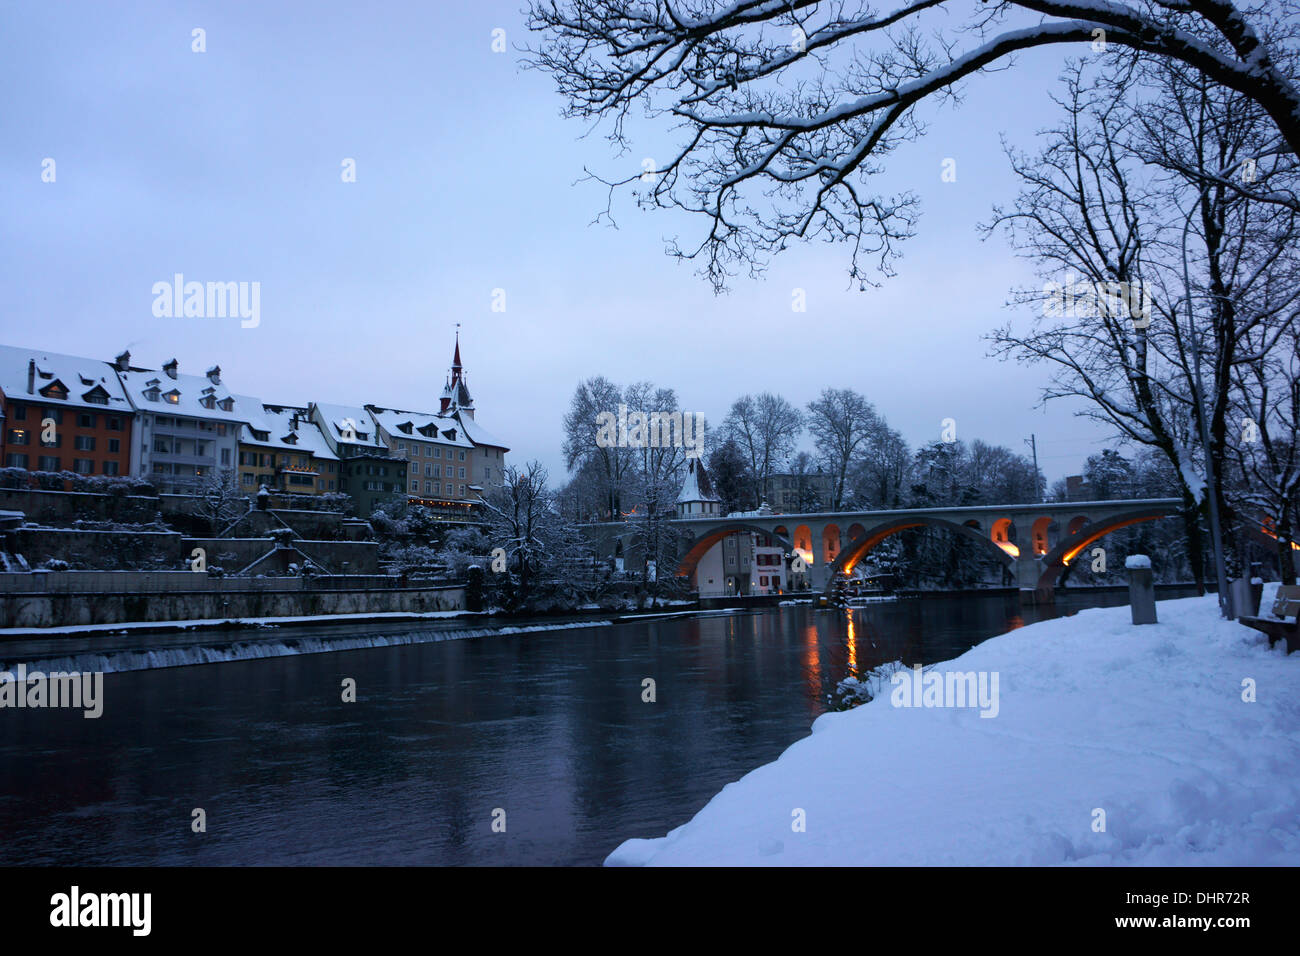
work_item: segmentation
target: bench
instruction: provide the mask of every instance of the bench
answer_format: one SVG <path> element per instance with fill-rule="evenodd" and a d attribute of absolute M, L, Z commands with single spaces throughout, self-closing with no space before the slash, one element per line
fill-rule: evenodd
<path fill-rule="evenodd" d="M 1300 645 L 1300 633 L 1297 628 L 1297 615 L 1300 610 L 1300 585 L 1284 586 L 1279 586 L 1272 610 L 1272 617 L 1258 617 L 1244 616 L 1239 618 L 1239 623 L 1260 631 L 1267 635 L 1271 646 L 1279 640 L 1285 640 L 1288 653 L 1295 651 Z"/>

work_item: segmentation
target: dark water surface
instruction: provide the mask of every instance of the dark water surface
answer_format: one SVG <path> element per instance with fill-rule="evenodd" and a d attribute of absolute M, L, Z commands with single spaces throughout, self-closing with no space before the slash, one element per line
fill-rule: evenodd
<path fill-rule="evenodd" d="M 689 820 L 715 793 L 806 735 L 850 661 L 863 668 L 900 658 L 907 663 L 949 660 L 978 642 L 1035 620 L 1125 600 L 1121 592 L 1059 598 L 1056 608 L 1020 608 L 1011 596 L 909 599 L 845 611 L 816 611 L 807 606 L 104 674 L 104 716 L 85 720 L 78 711 L 0 709 L 0 864 L 597 864 L 628 836 L 655 837 Z M 207 833 L 190 832 L 193 809 L 206 810 Z M 341 702 L 343 678 L 356 680 L 358 702 Z M 642 702 L 642 680 L 655 680 L 657 702 Z M 493 811 L 505 810 L 506 833 L 492 832 Z"/>

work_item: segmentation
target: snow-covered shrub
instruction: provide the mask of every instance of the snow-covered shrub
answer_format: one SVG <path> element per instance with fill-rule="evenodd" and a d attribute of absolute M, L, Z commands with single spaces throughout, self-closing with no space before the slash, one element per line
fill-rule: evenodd
<path fill-rule="evenodd" d="M 862 672 L 854 667 L 848 668 L 848 676 L 838 682 L 834 691 L 827 695 L 827 710 L 837 712 L 846 711 L 871 701 L 889 685 L 892 675 L 903 668 L 902 661 L 893 661 Z"/>

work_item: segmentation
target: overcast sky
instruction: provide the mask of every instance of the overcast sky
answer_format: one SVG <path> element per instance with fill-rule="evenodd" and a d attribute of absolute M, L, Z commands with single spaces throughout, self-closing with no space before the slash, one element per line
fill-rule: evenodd
<path fill-rule="evenodd" d="M 847 249 L 818 243 L 782 254 L 762 280 L 737 279 L 724 297 L 663 250 L 666 237 L 698 238 L 701 223 L 617 205 L 618 230 L 589 224 L 606 200 L 602 187 L 579 181 L 585 164 L 611 177 L 640 169 L 642 157 L 667 157 L 676 141 L 666 127 L 628 156 L 617 157 L 603 137 L 559 116 L 561 103 L 547 76 L 522 70 L 516 47 L 528 41 L 517 1 L 477 3 L 6 4 L 0 8 L 0 217 L 0 286 L 5 292 L 0 342 L 109 359 L 128 346 L 136 364 L 155 368 L 175 355 L 183 371 L 199 373 L 216 362 L 232 390 L 276 403 L 372 403 L 420 410 L 437 408 L 457 323 L 480 422 L 511 444 L 514 462 L 537 457 L 562 481 L 561 420 L 577 381 L 596 374 L 675 387 L 684 407 L 719 423 L 735 396 L 771 389 L 802 406 L 826 387 L 852 387 L 864 393 L 913 446 L 939 437 L 941 419 L 953 417 L 961 439 L 980 438 L 1020 450 L 1032 431 L 1048 481 L 1077 472 L 1108 436 L 1065 404 L 1037 408 L 1046 371 L 988 359 L 984 333 L 1008 319 L 1007 292 L 1033 277 L 1001 237 L 981 242 L 975 225 L 1016 194 L 998 136 L 1024 147 L 1058 115 L 1048 96 L 1065 53 L 1054 48 L 1021 57 L 1016 69 L 969 80 L 961 107 L 925 110 L 929 134 L 890 157 L 884 189 L 914 188 L 923 202 L 920 224 L 893 279 L 863 293 L 847 286 Z M 155 318 L 152 287 L 177 273 L 189 280 L 260 282 L 260 325 L 243 329 L 238 318 Z M 491 52 L 492 29 L 505 28 L 511 52 Z M 941 163 L 956 159 L 957 182 L 940 182 Z M 795 287 L 806 290 L 807 312 L 790 310 Z M 191 52 L 194 28 L 206 30 L 206 53 Z M 355 159 L 356 183 L 341 182 L 341 163 Z M 56 182 L 40 179 L 45 158 L 55 159 Z M 496 288 L 505 290 L 505 313 L 490 310 Z"/>

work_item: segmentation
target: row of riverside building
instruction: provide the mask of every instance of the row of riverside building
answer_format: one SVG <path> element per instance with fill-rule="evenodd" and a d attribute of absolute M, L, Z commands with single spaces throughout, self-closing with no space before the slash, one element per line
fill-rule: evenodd
<path fill-rule="evenodd" d="M 462 364 L 457 336 L 452 364 L 436 411 L 421 412 L 370 405 L 272 404 L 231 390 L 216 365 L 199 375 L 181 373 L 174 357 L 158 370 L 137 367 L 125 351 L 111 362 L 0 345 L 0 459 L 7 468 L 106 476 L 139 477 L 165 493 L 192 494 L 228 472 L 250 496 L 263 486 L 281 494 L 348 494 L 358 515 L 368 516 L 379 503 L 401 495 L 449 519 L 472 519 L 481 496 L 502 484 L 508 448 L 478 423 Z"/>

